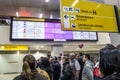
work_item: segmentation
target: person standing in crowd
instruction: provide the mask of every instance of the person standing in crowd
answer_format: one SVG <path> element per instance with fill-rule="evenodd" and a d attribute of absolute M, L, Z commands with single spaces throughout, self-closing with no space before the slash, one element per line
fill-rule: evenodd
<path fill-rule="evenodd" d="M 62 75 L 63 76 L 62 72 L 63 68 L 63 65 L 62 56 L 59 56 L 58 59 L 58 61 L 61 67 L 60 78 L 59 80 L 61 80 Z"/>
<path fill-rule="evenodd" d="M 119 59 L 120 55 L 120 50 L 119 49 L 114 47 L 114 46 L 110 44 L 108 45 L 107 45 L 103 48 L 100 50 L 100 65 L 99 63 L 101 74 L 102 72 L 103 78 L 100 80 L 120 80 L 120 57 Z"/>
<path fill-rule="evenodd" d="M 94 60 L 94 67 L 93 72 L 94 76 L 94 80 L 99 80 L 101 77 L 99 66 L 99 58 L 98 60 Z"/>
<path fill-rule="evenodd" d="M 44 57 L 40 57 L 37 61 L 37 68 L 40 68 L 41 66 L 41 59 Z"/>
<path fill-rule="evenodd" d="M 84 68 L 83 69 L 82 76 L 82 80 L 94 80 L 93 71 L 93 67 L 90 60 L 90 55 L 88 54 L 87 54 L 83 55 Z"/>
<path fill-rule="evenodd" d="M 49 59 L 45 57 L 44 56 L 41 60 L 41 65 L 40 63 L 41 66 L 40 67 L 41 69 L 46 71 L 48 74 L 50 78 L 50 80 L 52 80 L 52 67 L 50 65 Z"/>
<path fill-rule="evenodd" d="M 61 78 L 61 80 L 75 80 L 73 78 L 73 74 L 71 70 L 71 67 L 69 63 L 69 58 L 67 57 L 63 57 L 62 63 L 63 61 L 63 68 L 62 72 L 63 74 Z"/>
<path fill-rule="evenodd" d="M 83 58 L 83 56 L 81 52 L 77 55 L 79 55 L 78 59 L 77 59 L 81 67 L 81 69 L 79 75 L 79 80 L 82 80 L 82 73 L 84 65 Z"/>
<path fill-rule="evenodd" d="M 116 48 L 120 50 L 120 45 L 119 43 L 116 47 Z"/>
<path fill-rule="evenodd" d="M 36 66 L 37 64 L 35 59 L 34 56 L 30 55 L 26 55 L 23 60 L 23 64 L 22 71 L 21 75 L 18 76 L 13 79 L 14 80 L 47 80 L 47 78 L 41 74 L 37 72 L 39 71 L 36 70 Z"/>
<path fill-rule="evenodd" d="M 100 49 L 100 53 L 99 51 L 100 55 L 100 59 L 99 64 L 100 70 L 102 74 L 102 76 L 105 76 L 103 77 L 113 74 L 115 68 L 113 64 L 114 64 L 114 60 L 112 59 L 115 57 L 111 57 L 114 55 L 111 53 L 111 49 L 112 50 L 116 48 L 111 44 L 107 44 L 104 48 Z"/>
<path fill-rule="evenodd" d="M 75 58 L 75 54 L 73 53 L 71 53 L 69 57 L 70 59 L 70 66 L 71 66 L 74 77 L 74 80 L 79 80 L 79 75 L 81 68 L 80 64 L 79 63 Z"/>
<path fill-rule="evenodd" d="M 53 57 L 52 67 L 53 69 L 53 80 L 59 80 L 61 71 L 61 66 L 57 59 L 57 57 Z"/>

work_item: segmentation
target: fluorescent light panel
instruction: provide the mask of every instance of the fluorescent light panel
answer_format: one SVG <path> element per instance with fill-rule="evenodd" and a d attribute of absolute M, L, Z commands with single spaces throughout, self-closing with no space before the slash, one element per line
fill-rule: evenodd
<path fill-rule="evenodd" d="M 39 18 L 42 18 L 43 15 L 44 14 L 40 13 Z"/>
<path fill-rule="evenodd" d="M 18 18 L 19 16 L 19 14 L 17 10 L 16 15 Z"/>
<path fill-rule="evenodd" d="M 53 15 L 51 13 L 50 18 L 51 19 L 53 19 Z"/>
<path fill-rule="evenodd" d="M 73 8 L 78 2 L 78 0 L 75 0 L 73 4 L 72 5 Z"/>
<path fill-rule="evenodd" d="M 49 2 L 51 0 L 45 0 L 45 2 Z"/>

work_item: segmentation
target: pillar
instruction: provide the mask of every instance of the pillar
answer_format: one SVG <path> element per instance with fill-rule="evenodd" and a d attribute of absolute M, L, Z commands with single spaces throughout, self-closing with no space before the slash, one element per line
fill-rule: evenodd
<path fill-rule="evenodd" d="M 51 56 L 56 56 L 57 57 L 61 55 L 61 53 L 63 57 L 63 45 L 52 45 L 51 48 L 52 46 Z"/>
<path fill-rule="evenodd" d="M 104 0 L 105 5 L 106 4 L 117 5 L 118 7 L 119 1 L 120 0 Z"/>
<path fill-rule="evenodd" d="M 111 44 L 115 45 L 115 46 L 119 44 L 120 44 L 120 33 L 110 33 Z M 104 0 L 104 3 L 107 4 L 115 5 L 120 6 L 119 1 L 120 0 Z"/>

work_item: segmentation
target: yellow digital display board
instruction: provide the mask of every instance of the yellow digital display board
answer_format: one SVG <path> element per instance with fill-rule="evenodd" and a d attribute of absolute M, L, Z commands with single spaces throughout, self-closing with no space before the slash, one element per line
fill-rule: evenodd
<path fill-rule="evenodd" d="M 14 20 L 18 20 L 27 21 L 39 21 L 44 22 L 46 20 L 44 19 L 39 18 L 41 19 L 38 18 L 31 18 L 19 17 L 14 17 Z"/>
<path fill-rule="evenodd" d="M 26 45 L 0 45 L 0 51 L 10 51 L 23 50 L 28 50 L 28 46 Z"/>
<path fill-rule="evenodd" d="M 105 4 L 103 4 L 95 2 L 88 2 L 76 0 L 59 0 L 61 1 L 60 5 L 61 9 L 61 17 L 62 29 L 65 30 L 72 30 L 89 31 L 95 31 L 112 32 L 118 32 L 118 28 L 117 21 L 114 9 L 114 6 Z"/>

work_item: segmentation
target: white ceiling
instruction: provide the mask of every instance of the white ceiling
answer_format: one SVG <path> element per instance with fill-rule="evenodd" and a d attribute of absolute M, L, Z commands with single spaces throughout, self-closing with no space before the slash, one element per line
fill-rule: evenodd
<path fill-rule="evenodd" d="M 41 13 L 45 14 L 42 16 L 45 18 L 49 18 L 51 13 L 55 14 L 56 12 L 59 16 L 60 18 L 59 5 L 59 0 L 50 0 L 50 2 L 46 3 L 45 0 L 0 0 L 0 15 L 5 16 L 16 16 L 16 11 L 18 11 L 20 16 L 36 17 L 39 17 L 40 12 Z"/>
<path fill-rule="evenodd" d="M 17 8 L 23 7 L 30 8 L 43 8 L 47 10 L 58 10 L 59 8 L 59 0 L 50 0 L 50 2 L 46 3 L 45 0 L 0 0 L 0 7 L 9 7 L 14 8 L 12 7 Z"/>
<path fill-rule="evenodd" d="M 53 16 L 53 18 L 60 18 L 60 10 L 59 12 L 60 8 L 60 5 L 59 0 L 50 0 L 50 2 L 46 3 L 45 0 L 0 0 L 0 15 L 5 16 L 16 16 L 16 12 L 17 10 L 20 14 L 20 16 L 36 17 L 39 17 L 40 12 L 41 13 L 45 14 L 43 16 L 43 18 L 49 18 L 52 12 Z M 104 0 L 89 0 L 87 1 L 91 1 L 102 2 L 102 4 Z"/>

